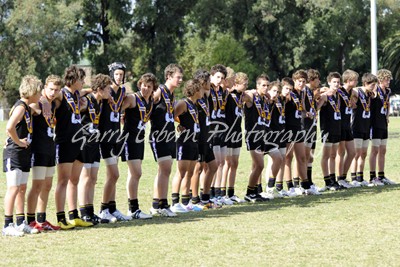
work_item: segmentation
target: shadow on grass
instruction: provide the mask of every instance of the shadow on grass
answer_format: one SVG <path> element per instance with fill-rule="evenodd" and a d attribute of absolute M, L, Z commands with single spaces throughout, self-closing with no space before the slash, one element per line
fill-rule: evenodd
<path fill-rule="evenodd" d="M 100 224 L 94 227 L 96 228 L 108 228 L 133 227 L 151 225 L 165 224 L 174 223 L 172 224 L 187 223 L 203 220 L 209 218 L 219 218 L 227 217 L 233 214 L 256 212 L 281 209 L 287 207 L 297 206 L 303 208 L 311 208 L 321 204 L 325 204 L 337 201 L 341 201 L 355 197 L 358 197 L 363 195 L 378 194 L 385 192 L 396 191 L 400 190 L 400 185 L 390 185 L 392 186 L 370 187 L 355 188 L 333 192 L 326 192 L 318 196 L 301 196 L 293 198 L 276 199 L 262 203 L 246 203 L 230 206 L 225 206 L 220 209 L 210 210 L 199 212 L 191 212 L 183 214 L 178 214 L 178 216 L 172 218 L 156 216 L 153 216 L 153 219 L 145 220 L 136 220 L 129 222 L 124 222 L 112 224 Z"/>

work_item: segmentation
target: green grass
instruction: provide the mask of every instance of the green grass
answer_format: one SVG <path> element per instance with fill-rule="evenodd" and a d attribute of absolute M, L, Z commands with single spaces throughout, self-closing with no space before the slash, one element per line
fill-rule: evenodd
<path fill-rule="evenodd" d="M 47 233 L 19 238 L 0 237 L 0 265 L 15 266 L 27 265 L 66 266 L 78 265 L 127 266 L 268 266 L 276 265 L 305 266 L 397 266 L 400 255 L 400 235 L 399 230 L 400 214 L 398 208 L 400 201 L 400 186 L 381 187 L 353 189 L 334 193 L 326 193 L 321 196 L 300 197 L 291 199 L 274 200 L 269 203 L 253 205 L 246 204 L 198 213 L 185 214 L 175 218 L 164 218 L 156 217 L 148 221 L 136 221 L 111 225 L 100 225 L 90 229 L 82 229 L 53 233 Z M 400 118 L 391 118 L 389 143 L 388 147 L 386 173 L 392 180 L 399 182 L 400 156 L 398 152 L 400 128 Z M 151 204 L 153 180 L 158 169 L 147 146 L 139 195 L 141 208 L 147 212 Z M 238 172 L 236 190 L 239 196 L 244 195 L 251 164 L 249 153 L 243 148 Z M 117 204 L 124 213 L 127 209 L 127 200 L 125 186 L 127 168 L 124 163 L 120 163 L 121 178 L 118 183 Z M 96 210 L 98 210 L 105 176 L 105 170 L 102 164 L 95 199 Z M 323 181 L 318 157 L 314 164 L 314 181 L 322 187 Z M 50 221 L 55 222 L 54 191 L 52 191 L 48 211 Z M 2 203 L 6 188 L 4 173 L 1 173 L 0 198 Z M 0 206 L 0 221 L 2 224 L 4 208 Z M 4 141 L 5 135 L 2 130 L 0 137 Z M 0 126 L 5 130 L 5 123 L 1 122 Z M 365 172 L 368 176 L 368 163 Z"/>

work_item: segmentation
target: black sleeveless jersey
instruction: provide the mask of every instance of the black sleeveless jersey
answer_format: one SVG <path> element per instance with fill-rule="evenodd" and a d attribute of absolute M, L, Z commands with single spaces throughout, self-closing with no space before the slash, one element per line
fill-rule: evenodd
<path fill-rule="evenodd" d="M 198 116 L 198 111 L 196 105 L 189 99 L 185 98 L 184 100 L 187 107 L 187 111 L 178 116 L 179 118 L 180 124 L 185 130 L 180 133 L 177 142 L 182 143 L 190 143 L 188 142 L 196 143 L 198 142 L 198 138 L 200 130 Z"/>
<path fill-rule="evenodd" d="M 29 142 L 30 141 L 32 137 L 33 128 L 33 124 L 31 112 L 31 108 L 24 102 L 22 100 L 18 100 L 14 105 L 11 110 L 10 113 L 10 117 L 14 109 L 19 106 L 23 106 L 25 110 L 23 119 L 20 120 L 15 126 L 17 134 L 19 139 L 22 139 L 27 138 Z M 28 146 L 28 148 L 23 148 L 19 146 L 9 137 L 8 137 L 6 141 L 6 146 L 7 150 L 12 151 L 12 150 L 17 151 L 27 150 L 28 149 L 30 153 L 31 146 Z"/>
<path fill-rule="evenodd" d="M 226 118 L 225 111 L 227 100 L 228 93 L 220 87 L 218 89 L 214 89 L 213 86 L 210 90 L 210 94 L 208 99 L 209 101 L 211 116 L 211 121 L 221 122 L 222 123 L 226 123 Z M 218 125 L 219 124 L 211 124 L 211 130 L 217 129 Z M 218 127 L 221 128 L 221 126 Z"/>
<path fill-rule="evenodd" d="M 54 133 L 55 127 L 55 102 L 51 102 L 51 110 L 52 116 L 46 119 L 42 114 L 33 117 L 34 131 L 33 130 L 32 141 L 31 145 L 32 147 L 32 152 L 37 153 L 54 156 L 55 154 L 55 144 L 54 140 L 55 132 Z M 39 104 L 42 109 L 42 106 L 39 102 Z"/>
<path fill-rule="evenodd" d="M 154 139 L 158 142 L 166 142 L 171 141 L 172 137 L 175 133 L 174 117 L 173 112 L 175 104 L 174 94 L 170 92 L 168 88 L 164 85 L 160 85 L 161 95 L 159 102 L 153 104 L 153 109 L 152 113 L 150 117 L 151 123 L 151 127 L 150 140 Z"/>
<path fill-rule="evenodd" d="M 320 117 L 320 124 L 321 132 L 324 134 L 328 133 L 331 136 L 340 136 L 341 134 L 341 121 L 340 104 L 338 93 L 335 97 L 334 95 L 328 97 L 325 105 L 321 107 L 319 115 Z"/>
<path fill-rule="evenodd" d="M 96 98 L 91 94 L 84 96 L 87 100 L 88 105 L 86 110 L 81 113 L 82 117 L 82 124 L 84 129 L 83 133 L 89 140 L 90 138 L 90 143 L 95 143 L 100 140 L 99 133 L 99 122 L 102 111 L 104 104 L 103 99 L 98 102 L 97 102 Z"/>
<path fill-rule="evenodd" d="M 281 131 L 285 129 L 285 102 L 283 98 L 279 96 L 276 101 L 271 103 L 269 106 L 269 108 L 271 116 L 270 129 L 273 131 Z"/>
<path fill-rule="evenodd" d="M 243 113 L 243 93 L 238 93 L 237 91 L 233 91 L 227 95 L 227 100 L 225 108 L 225 121 L 230 130 L 227 131 L 234 132 L 241 132 L 242 130 L 241 126 Z"/>
<path fill-rule="evenodd" d="M 305 87 L 303 93 L 302 92 L 304 110 L 307 112 L 313 113 L 315 117 L 311 118 L 307 117 L 302 118 L 302 122 L 303 128 L 307 130 L 311 128 L 315 123 L 316 117 L 316 104 L 313 92 L 312 91 L 309 87 Z"/>
<path fill-rule="evenodd" d="M 248 135 L 251 131 L 252 133 L 250 134 L 255 134 L 260 131 L 260 134 L 265 134 L 265 133 L 267 129 L 267 123 L 266 119 L 267 117 L 266 110 L 268 109 L 267 104 L 264 99 L 264 98 L 257 94 L 253 94 L 253 104 L 249 109 L 245 104 L 244 108 L 245 120 L 245 127 L 246 135 Z"/>
<path fill-rule="evenodd" d="M 128 108 L 125 110 L 124 125 L 124 134 L 129 133 L 129 139 L 134 140 L 139 136 L 142 141 L 145 135 L 145 130 L 146 124 L 150 118 L 152 112 L 153 106 L 153 100 L 151 97 L 147 103 L 139 91 L 134 94 L 136 101 L 136 106 L 132 108 Z"/>
<path fill-rule="evenodd" d="M 338 91 L 338 96 L 340 100 L 341 121 L 341 128 L 344 129 L 350 129 L 351 127 L 351 116 L 353 112 L 352 108 L 350 105 L 351 94 L 352 90 L 351 89 L 349 93 L 345 88 L 340 88 Z"/>
<path fill-rule="evenodd" d="M 387 119 L 387 115 L 389 104 L 389 97 L 391 92 L 390 88 L 387 88 L 384 93 L 383 91 L 379 86 L 377 89 L 377 95 L 375 98 L 371 99 L 371 127 L 379 129 L 384 129 L 385 131 L 388 127 Z"/>
<path fill-rule="evenodd" d="M 356 104 L 357 108 L 352 110 L 354 111 L 353 112 L 351 122 L 352 131 L 354 132 L 363 133 L 368 133 L 370 132 L 371 112 L 370 106 L 371 99 L 369 95 L 369 94 L 364 93 L 364 91 L 360 88 L 358 88 L 358 99 Z"/>
<path fill-rule="evenodd" d="M 57 143 L 72 142 L 77 142 L 73 140 L 78 140 L 82 137 L 82 133 L 81 128 L 82 128 L 80 111 L 79 110 L 79 93 L 77 90 L 74 94 L 69 92 L 66 88 L 62 88 L 62 93 L 63 97 L 60 106 L 56 110 L 55 114 L 56 120 L 56 126 L 55 131 L 56 135 L 55 142 Z"/>
<path fill-rule="evenodd" d="M 113 100 L 112 101 L 108 100 L 103 100 L 103 106 L 102 111 L 100 116 L 99 129 L 103 143 L 115 144 L 119 141 L 118 138 L 120 137 L 121 133 L 120 121 L 121 115 L 121 106 L 126 94 L 126 90 L 125 87 L 119 87 L 117 91 L 111 90 L 111 96 Z"/>
<path fill-rule="evenodd" d="M 201 99 L 197 100 L 196 104 L 199 116 L 200 133 L 199 134 L 199 143 L 205 144 L 208 141 L 210 128 L 210 108 L 208 100 L 206 96 L 203 96 Z"/>
<path fill-rule="evenodd" d="M 301 123 L 303 107 L 302 102 L 302 92 L 298 93 L 297 90 L 294 90 L 290 92 L 291 98 L 291 100 L 286 102 L 285 109 L 286 121 L 286 125 L 288 125 L 296 127 L 301 128 Z"/>

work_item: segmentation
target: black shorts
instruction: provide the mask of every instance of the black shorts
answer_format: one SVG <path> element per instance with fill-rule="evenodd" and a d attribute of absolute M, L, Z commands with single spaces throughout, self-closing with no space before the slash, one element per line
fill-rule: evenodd
<path fill-rule="evenodd" d="M 101 143 L 100 146 L 100 150 L 101 158 L 105 159 L 113 157 L 119 157 L 123 152 L 123 143 L 112 144 L 110 143 Z"/>
<path fill-rule="evenodd" d="M 100 162 L 101 155 L 100 154 L 100 144 L 98 143 L 86 143 L 82 151 L 82 152 L 78 158 L 79 161 L 86 164 L 92 164 L 95 162 Z"/>
<path fill-rule="evenodd" d="M 317 126 L 315 125 L 313 126 L 305 129 L 306 133 L 305 139 L 305 143 L 311 143 L 311 149 L 315 149 L 316 148 L 317 134 Z"/>
<path fill-rule="evenodd" d="M 341 131 L 341 137 L 340 141 L 350 141 L 354 140 L 353 134 L 351 128 L 347 128 L 347 129 L 342 128 Z"/>
<path fill-rule="evenodd" d="M 214 151 L 213 153 L 212 145 L 209 143 L 201 143 L 203 144 L 199 144 L 199 153 L 198 162 L 204 162 L 208 163 L 214 160 L 215 160 Z"/>
<path fill-rule="evenodd" d="M 176 150 L 177 154 L 176 153 L 176 158 L 178 161 L 183 160 L 197 161 L 199 156 L 199 150 L 198 145 L 197 143 L 189 142 L 183 143 L 177 142 L 177 146 Z"/>
<path fill-rule="evenodd" d="M 265 150 L 265 144 L 263 139 L 253 140 L 255 139 L 251 137 L 247 138 L 246 136 L 246 146 L 248 151 L 255 150 L 264 152 Z"/>
<path fill-rule="evenodd" d="M 144 154 L 145 146 L 144 142 L 135 142 L 135 140 L 129 140 L 125 143 L 124 148 L 124 150 L 121 156 L 122 161 L 135 160 L 143 160 L 144 158 Z"/>
<path fill-rule="evenodd" d="M 157 142 L 154 141 L 150 142 L 151 147 L 155 161 L 156 161 L 160 158 L 166 157 L 167 156 L 171 156 L 172 158 L 176 158 L 176 142 L 172 141 L 167 143 L 165 142 Z"/>
<path fill-rule="evenodd" d="M 341 136 L 339 135 L 333 135 L 321 133 L 322 134 L 321 139 L 322 143 L 333 143 L 331 144 L 339 143 L 341 140 Z"/>
<path fill-rule="evenodd" d="M 6 172 L 11 171 L 15 169 L 19 169 L 23 172 L 29 172 L 31 167 L 31 150 L 30 148 L 24 149 L 15 149 L 7 147 L 8 148 L 4 148 L 3 153 L 3 171 Z"/>
<path fill-rule="evenodd" d="M 225 143 L 228 148 L 238 148 L 242 147 L 242 135 L 243 137 L 242 131 L 230 131 L 232 132 L 228 132 L 225 138 L 226 142 Z"/>
<path fill-rule="evenodd" d="M 211 140 L 210 140 L 213 146 L 217 146 L 224 147 L 226 146 L 225 137 L 225 133 L 219 133 L 221 134 L 216 134 L 212 136 Z"/>
<path fill-rule="evenodd" d="M 306 133 L 306 131 L 301 129 L 301 126 L 286 125 L 285 131 L 285 135 L 284 139 L 289 141 L 286 142 L 289 143 L 293 143 L 291 142 L 297 143 L 301 143 L 305 141 Z"/>
<path fill-rule="evenodd" d="M 368 139 L 370 139 L 370 133 L 365 133 L 353 131 L 353 135 L 354 139 L 370 140 Z"/>
<path fill-rule="evenodd" d="M 388 139 L 388 130 L 386 129 L 375 128 L 371 127 L 371 134 L 370 132 L 371 139 Z"/>
<path fill-rule="evenodd" d="M 38 166 L 45 167 L 54 167 L 56 164 L 56 155 L 50 155 L 42 153 L 40 153 L 34 152 L 36 153 L 32 153 L 31 161 L 32 165 L 32 167 Z"/>
<path fill-rule="evenodd" d="M 57 164 L 66 163 L 72 163 L 80 157 L 81 149 L 81 143 L 79 142 L 75 143 L 69 142 L 66 142 L 62 143 L 56 144 L 56 162 Z"/>

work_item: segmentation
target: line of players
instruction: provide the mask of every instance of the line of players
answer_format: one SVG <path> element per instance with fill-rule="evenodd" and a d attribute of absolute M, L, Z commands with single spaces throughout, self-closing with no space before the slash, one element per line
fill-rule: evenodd
<path fill-rule="evenodd" d="M 281 82 L 270 82 L 268 75 L 259 75 L 256 89 L 247 90 L 248 76 L 219 64 L 212 67 L 210 71 L 200 70 L 183 87 L 184 99 L 175 102 L 174 90 L 182 84 L 183 70 L 178 64 L 170 64 L 164 71 L 165 83 L 158 86 L 155 76 L 150 73 L 143 74 L 138 83 L 138 93 L 127 94 L 124 84 L 126 65 L 116 62 L 109 66 L 110 76 L 99 74 L 95 76 L 90 89 L 83 89 L 84 71 L 74 66 L 67 68 L 64 75 L 64 89 L 60 76 L 48 76 L 43 91 L 39 80 L 32 76 L 25 77 L 20 86 L 21 99 L 14 105 L 7 127 L 8 138 L 3 158 L 7 181 L 3 235 L 20 235 L 48 230 L 69 229 L 79 226 L 85 227 L 103 223 L 136 219 L 148 219 L 157 214 L 171 217 L 180 212 L 197 211 L 243 202 L 235 193 L 235 181 L 242 141 L 242 118 L 244 114 L 245 134 L 244 138 L 252 160 L 252 165 L 245 200 L 251 202 L 265 201 L 274 197 L 293 196 L 304 194 L 317 194 L 321 191 L 373 184 L 380 185 L 393 183 L 384 174 L 391 73 L 387 70 L 379 70 L 378 77 L 366 73 L 362 79 L 363 87 L 356 88 L 359 74 L 350 70 L 343 72 L 343 87 L 340 73 L 330 73 L 327 79 L 329 87 L 319 88 L 319 73 L 315 70 L 298 70 L 289 78 L 283 78 Z M 141 211 L 137 197 L 144 156 L 145 126 L 151 120 L 150 143 L 158 168 L 154 183 L 153 203 L 149 215 Z M 118 177 L 118 159 L 120 155 L 128 165 L 127 189 L 129 205 L 127 215 L 122 214 L 116 207 L 115 196 Z M 323 143 L 321 165 L 326 186 L 318 189 L 312 181 L 312 161 L 317 137 L 316 128 L 318 110 Z M 107 171 L 99 217 L 94 213 L 93 200 L 100 158 L 104 159 Z M 46 220 L 46 208 L 56 164 L 58 177 L 55 195 L 58 224 L 54 226 Z M 370 137 L 373 141 L 370 158 L 371 184 L 363 180 L 363 170 Z M 168 188 L 172 162 L 177 159 L 177 171 L 172 181 L 172 207 L 168 203 Z M 31 164 L 33 184 L 28 196 L 26 219 L 24 212 L 25 191 Z M 269 155 L 267 171 L 268 184 L 264 193 L 261 182 L 265 154 Z M 346 176 L 352 162 L 352 182 L 346 182 Z M 66 198 L 69 210 L 67 221 L 64 210 Z M 175 122 L 179 122 L 177 140 L 175 130 Z M 13 221 L 14 203 L 16 210 L 16 225 Z M 293 155 L 297 160 L 292 172 Z M 377 176 L 375 171 L 377 158 L 379 171 Z M 283 179 L 289 190 L 283 190 Z M 336 179 L 335 168 L 340 175 Z"/>

